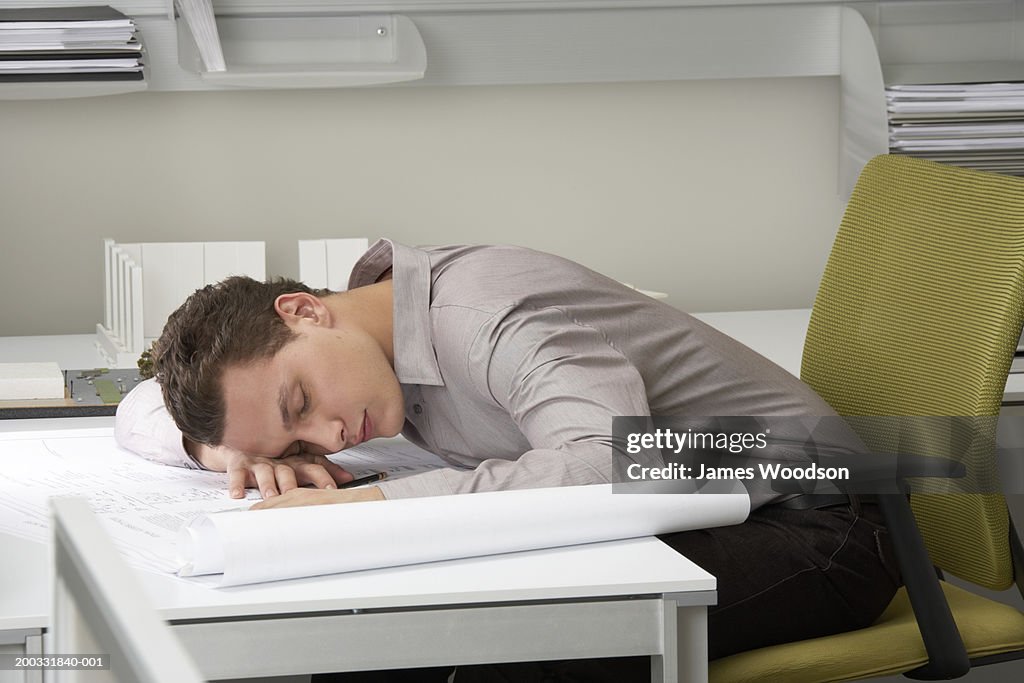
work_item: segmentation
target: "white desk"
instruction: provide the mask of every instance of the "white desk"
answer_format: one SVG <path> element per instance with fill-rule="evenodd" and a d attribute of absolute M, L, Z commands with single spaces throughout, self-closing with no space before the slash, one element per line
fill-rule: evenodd
<path fill-rule="evenodd" d="M 139 572 L 152 601 L 171 624 L 207 679 L 482 662 L 637 655 L 653 656 L 655 681 L 706 680 L 706 605 L 715 602 L 715 579 L 657 540 L 648 538 L 370 571 L 228 589 L 215 589 L 147 572 Z M 43 545 L 2 536 L 5 550 L 0 566 L 6 589 L 0 593 L 0 631 L 23 631 L 48 627 L 47 549 Z"/>
<path fill-rule="evenodd" d="M 773 361 L 794 375 L 799 376 L 803 346 L 811 313 L 811 309 L 787 309 L 781 310 L 699 313 L 694 316 L 729 335 Z M 1024 373 L 1009 374 L 1004 392 L 1003 405 L 1024 405 Z"/>
<path fill-rule="evenodd" d="M 706 607 L 716 601 L 716 579 L 654 538 L 648 538 L 451 561 L 222 589 L 161 574 L 139 571 L 149 598 L 171 624 L 205 676 L 211 679 L 450 664 L 640 655 L 652 657 L 652 681 L 706 681 Z M 24 648 L 47 651 L 39 636 L 49 627 L 49 552 L 45 545 L 0 533 L 0 646 L 24 643 Z M 42 420 L 9 420 L 0 422 L 0 429 L 38 429 Z M 48 428 L 78 428 L 86 417 L 51 421 Z"/>
<path fill-rule="evenodd" d="M 706 680 L 706 606 L 715 600 L 715 579 L 657 540 L 648 538 L 353 573 L 228 589 L 215 589 L 148 572 L 139 572 L 151 600 L 171 624 L 207 679 L 482 662 L 636 655 L 652 655 L 656 681 Z M 48 551 L 44 545 L 0 535 L 5 550 L 0 566 L 4 589 L 0 594 L 0 631 L 21 632 L 47 628 L 49 608 Z"/>

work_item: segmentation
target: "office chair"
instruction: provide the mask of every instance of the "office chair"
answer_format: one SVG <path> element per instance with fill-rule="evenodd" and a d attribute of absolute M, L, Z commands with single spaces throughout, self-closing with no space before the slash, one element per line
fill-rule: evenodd
<path fill-rule="evenodd" d="M 869 449 L 876 453 L 927 452 L 937 445 L 953 446 L 968 475 L 997 480 L 995 430 L 1006 378 L 1024 319 L 1024 180 L 952 167 L 896 155 L 883 155 L 871 160 L 862 171 L 842 221 L 818 291 L 804 347 L 801 375 L 841 416 L 896 416 L 848 419 Z M 1024 596 L 1024 553 L 1000 493 L 912 493 L 909 497 L 897 492 L 879 496 L 905 583 L 876 623 L 861 630 L 749 651 L 711 662 L 711 682 L 772 681 L 799 683 L 850 680 L 902 673 L 910 678 L 934 680 L 960 677 L 973 666 L 1024 657 L 1024 613 L 941 580 L 937 569 L 991 590 L 1006 590 L 1015 583 Z M 955 416 L 939 418 L 898 416 Z"/>

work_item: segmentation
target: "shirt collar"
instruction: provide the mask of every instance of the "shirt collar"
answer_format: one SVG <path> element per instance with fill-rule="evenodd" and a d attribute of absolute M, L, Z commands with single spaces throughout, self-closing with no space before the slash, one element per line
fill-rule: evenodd
<path fill-rule="evenodd" d="M 380 239 L 369 248 L 353 267 L 349 281 L 349 289 L 374 283 L 391 268 L 393 292 L 393 344 L 395 373 L 400 383 L 442 386 L 443 382 L 435 354 L 429 310 L 431 281 L 431 269 L 429 255 L 423 250 L 409 247 L 387 239 Z"/>

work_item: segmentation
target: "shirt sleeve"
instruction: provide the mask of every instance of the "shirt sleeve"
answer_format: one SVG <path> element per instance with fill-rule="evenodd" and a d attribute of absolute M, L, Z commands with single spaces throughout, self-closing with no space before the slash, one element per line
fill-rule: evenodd
<path fill-rule="evenodd" d="M 182 434 L 165 408 L 161 390 L 155 379 L 149 379 L 139 384 L 121 400 L 117 408 L 114 433 L 117 443 L 123 448 L 153 462 L 192 469 L 205 469 L 200 463 L 189 455 L 185 449 Z"/>
<path fill-rule="evenodd" d="M 494 401 L 506 411 L 532 447 L 515 460 L 482 457 L 483 462 L 472 471 L 444 469 L 383 483 L 379 486 L 388 498 L 453 494 L 483 491 L 608 483 L 612 481 L 613 457 L 618 460 L 616 469 L 634 462 L 653 467 L 662 466 L 660 454 L 652 450 L 629 456 L 621 449 L 613 450 L 612 417 L 650 415 L 645 383 L 637 368 L 597 330 L 573 321 L 557 308 L 517 310 L 511 315 L 498 316 L 481 330 L 468 353 L 468 373 L 482 401 Z"/>

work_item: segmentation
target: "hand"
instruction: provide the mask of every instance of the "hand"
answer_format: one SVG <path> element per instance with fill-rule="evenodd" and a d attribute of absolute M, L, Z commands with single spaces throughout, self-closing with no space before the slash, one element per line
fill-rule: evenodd
<path fill-rule="evenodd" d="M 214 471 L 227 472 L 229 493 L 231 498 L 242 498 L 246 487 L 257 487 L 265 499 L 307 484 L 323 489 L 335 489 L 337 485 L 353 480 L 353 475 L 321 454 L 297 453 L 274 458 L 263 456 L 249 455 L 227 446 L 210 446 L 187 441 L 186 448 L 204 467 Z"/>
<path fill-rule="evenodd" d="M 296 488 L 288 491 L 279 496 L 264 500 L 252 506 L 250 510 L 258 510 L 289 507 L 371 501 L 385 499 L 382 490 L 375 486 L 358 488 L 326 490 Z"/>

